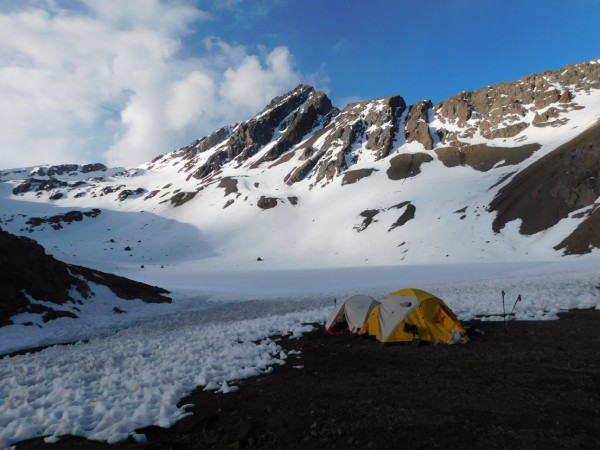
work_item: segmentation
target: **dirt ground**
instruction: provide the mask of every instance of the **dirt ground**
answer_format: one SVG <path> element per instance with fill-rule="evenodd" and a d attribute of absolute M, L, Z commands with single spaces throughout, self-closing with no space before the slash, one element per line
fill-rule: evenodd
<path fill-rule="evenodd" d="M 148 443 L 125 442 L 112 446 L 67 436 L 51 447 L 65 449 L 125 448 L 156 449 L 251 449 L 432 448 L 591 449 L 600 447 L 600 311 L 579 310 L 563 314 L 558 321 L 536 322 L 510 322 L 505 332 L 502 322 L 466 322 L 472 341 L 465 345 L 408 345 L 382 346 L 376 341 L 347 335 L 329 336 L 321 328 L 298 339 L 281 338 L 280 343 L 284 348 L 302 353 L 290 355 L 286 365 L 277 367 L 272 374 L 240 381 L 237 393 L 220 394 L 199 390 L 182 400 L 180 404 L 194 404 L 193 415 L 184 418 L 169 429 L 150 427 L 138 430 L 147 436 Z M 50 446 L 39 439 L 19 444 L 17 449 L 30 449 Z"/>

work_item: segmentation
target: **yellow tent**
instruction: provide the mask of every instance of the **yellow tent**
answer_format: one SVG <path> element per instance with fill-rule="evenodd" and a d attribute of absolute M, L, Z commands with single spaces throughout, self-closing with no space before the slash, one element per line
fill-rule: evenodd
<path fill-rule="evenodd" d="M 374 336 L 383 343 L 400 342 L 406 342 L 417 340 L 431 342 L 453 343 L 466 340 L 465 331 L 459 320 L 447 305 L 439 298 L 423 290 L 409 288 L 397 291 L 390 295 L 379 305 L 374 308 L 363 326 L 359 331 L 359 334 Z"/>

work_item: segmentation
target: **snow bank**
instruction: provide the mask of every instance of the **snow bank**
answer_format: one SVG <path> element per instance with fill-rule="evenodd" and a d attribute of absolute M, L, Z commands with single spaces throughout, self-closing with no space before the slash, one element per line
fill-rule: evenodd
<path fill-rule="evenodd" d="M 198 385 L 230 393 L 232 381 L 268 372 L 273 364 L 283 364 L 284 353 L 279 345 L 267 336 L 279 334 L 298 336 L 313 329 L 304 323 L 323 322 L 328 311 L 323 308 L 309 311 L 242 321 L 203 325 L 195 320 L 182 323 L 167 321 L 155 323 L 150 327 L 136 327 L 85 343 L 49 348 L 40 353 L 0 359 L 0 402 L 3 406 L 0 412 L 0 449 L 22 440 L 47 435 L 52 441 L 62 435 L 71 434 L 112 443 L 125 439 L 137 428 L 153 425 L 168 427 L 186 414 L 185 408 L 176 408 L 177 402 Z"/>

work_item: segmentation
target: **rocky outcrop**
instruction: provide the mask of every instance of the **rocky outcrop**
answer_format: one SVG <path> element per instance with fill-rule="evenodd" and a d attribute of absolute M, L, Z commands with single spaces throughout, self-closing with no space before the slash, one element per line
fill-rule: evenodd
<path fill-rule="evenodd" d="M 37 192 L 44 191 L 48 192 L 60 188 L 68 187 L 70 184 L 64 181 L 52 178 L 50 179 L 44 179 L 30 178 L 25 181 L 14 188 L 13 189 L 13 195 L 19 195 L 24 194 L 28 192 Z"/>
<path fill-rule="evenodd" d="M 359 216 L 363 218 L 362 223 L 358 224 L 353 227 L 357 232 L 361 232 L 365 230 L 373 223 L 379 222 L 375 218 L 379 213 L 395 209 L 403 210 L 403 212 L 399 218 L 389 227 L 388 232 L 403 225 L 415 217 L 416 207 L 409 201 L 405 201 L 395 205 L 380 209 L 368 209 L 361 212 Z"/>
<path fill-rule="evenodd" d="M 566 143 L 520 172 L 505 186 L 500 191 L 488 208 L 497 213 L 493 226 L 494 232 L 499 232 L 507 222 L 517 219 L 522 219 L 520 231 L 522 234 L 531 235 L 551 227 L 574 211 L 593 204 L 600 194 L 600 123 L 599 123 L 570 142 Z"/>
<path fill-rule="evenodd" d="M 457 94 L 447 99 L 439 105 L 439 113 L 440 117 L 443 122 L 448 122 L 462 126 L 466 126 L 467 122 L 471 117 L 473 109 L 473 105 L 468 102 L 470 97 L 468 93 L 462 92 L 464 93 Z"/>
<path fill-rule="evenodd" d="M 428 98 L 417 103 L 410 108 L 405 127 L 405 132 L 406 140 L 408 143 L 416 141 L 422 144 L 426 150 L 431 150 L 433 147 L 433 139 L 429 131 L 428 118 L 428 113 L 432 105 L 431 101 Z"/>
<path fill-rule="evenodd" d="M 370 176 L 374 172 L 378 170 L 370 168 L 368 169 L 360 169 L 356 170 L 346 171 L 342 179 L 342 185 L 353 184 L 364 178 Z"/>
<path fill-rule="evenodd" d="M 466 91 L 449 98 L 434 107 L 438 118 L 443 125 L 438 131 L 442 144 L 452 144 L 461 139 L 473 137 L 478 131 L 486 139 L 504 139 L 514 137 L 531 125 L 526 118 L 531 111 L 536 115 L 531 126 L 559 126 L 567 122 L 561 114 L 578 106 L 574 103 L 576 92 L 586 91 L 600 86 L 600 64 L 593 61 L 575 65 L 567 66 L 557 71 L 529 75 L 515 82 L 501 83 L 476 91 Z M 459 125 L 462 129 L 458 130 L 447 125 Z"/>
<path fill-rule="evenodd" d="M 53 229 L 58 230 L 63 228 L 63 224 L 69 224 L 73 222 L 81 222 L 85 217 L 94 218 L 101 214 L 101 210 L 96 208 L 88 211 L 83 211 L 75 210 L 62 214 L 55 215 L 47 217 L 30 217 L 25 223 L 30 226 L 29 230 L 46 224 L 50 225 Z"/>
<path fill-rule="evenodd" d="M 503 147 L 491 147 L 484 144 L 479 144 L 475 145 L 468 145 L 461 147 L 449 147 L 439 148 L 435 150 L 439 160 L 447 167 L 465 166 L 469 166 L 478 171 L 486 172 L 495 167 L 500 167 L 517 164 L 528 158 L 541 147 L 539 144 L 530 144 L 518 147 L 509 148 Z"/>
<path fill-rule="evenodd" d="M 238 179 L 236 178 L 229 177 L 225 177 L 220 180 L 218 187 L 223 188 L 225 191 L 225 196 L 227 196 L 233 193 L 238 193 Z"/>
<path fill-rule="evenodd" d="M 588 217 L 576 227 L 576 229 L 566 238 L 553 248 L 556 250 L 562 250 L 564 255 L 580 255 L 589 253 L 594 249 L 600 248 L 600 233 L 597 231 L 600 230 L 600 209 L 597 204 L 591 210 L 585 213 Z"/>
<path fill-rule="evenodd" d="M 286 178 L 286 183 L 293 184 L 307 178 L 312 178 L 313 184 L 330 180 L 344 172 L 357 162 L 360 157 L 361 151 L 369 151 L 373 153 L 375 161 L 388 157 L 393 148 L 400 126 L 399 120 L 406 108 L 403 98 L 397 95 L 378 100 L 350 104 L 326 127 L 306 141 L 297 151 L 301 155 L 299 159 L 305 161 L 302 165 L 293 169 Z"/>
<path fill-rule="evenodd" d="M 238 167 L 244 162 L 255 155 L 265 146 L 277 137 L 274 144 L 259 160 L 254 163 L 254 168 L 266 161 L 274 161 L 304 139 L 307 134 L 316 128 L 326 126 L 338 112 L 324 93 L 315 91 L 311 86 L 299 85 L 296 89 L 271 101 L 267 107 L 255 117 L 234 127 L 226 140 L 221 141 L 217 151 L 203 164 L 195 169 L 192 176 L 198 179 L 202 179 L 218 171 L 222 165 L 236 161 Z M 186 166 L 187 170 L 193 166 L 194 162 L 190 161 Z M 214 140 L 223 136 L 221 132 Z M 281 137 L 275 134 L 281 132 Z M 197 146 L 203 143 L 199 140 Z"/>
<path fill-rule="evenodd" d="M 428 162 L 432 161 L 433 157 L 425 153 L 416 153 L 414 154 L 399 154 L 393 157 L 390 161 L 390 166 L 387 171 L 388 178 L 395 181 L 402 180 L 406 178 L 413 177 L 419 174 L 421 165 Z"/>
<path fill-rule="evenodd" d="M 289 117 L 279 125 L 279 130 L 282 134 L 275 144 L 255 163 L 254 168 L 266 161 L 274 161 L 289 150 L 295 145 L 300 143 L 309 132 L 319 126 L 327 125 L 338 112 L 332 105 L 330 100 L 324 93 L 320 92 L 311 91 L 311 95 L 301 109 L 298 109 L 289 115 Z"/>
<path fill-rule="evenodd" d="M 406 104 L 403 98 L 398 95 L 384 98 L 380 106 L 373 108 L 366 114 L 365 119 L 368 131 L 366 135 L 367 142 L 365 148 L 375 153 L 375 160 L 379 160 L 388 156 L 392 150 L 396 136 L 399 130 L 399 120 L 406 109 Z"/>
<path fill-rule="evenodd" d="M 257 202 L 257 206 L 261 209 L 263 210 L 270 209 L 276 207 L 278 203 L 278 199 L 273 197 L 271 197 L 261 196 Z"/>
<path fill-rule="evenodd" d="M 66 316 L 73 317 L 74 313 L 63 314 L 58 310 L 33 302 L 32 299 L 61 305 L 71 302 L 80 302 L 94 295 L 88 283 L 92 282 L 109 287 L 119 297 L 125 299 L 137 298 L 150 302 L 170 302 L 170 298 L 164 296 L 168 291 L 113 275 L 77 266 L 65 264 L 46 254 L 43 248 L 31 239 L 15 236 L 0 229 L 0 289 L 2 293 L 0 301 L 0 327 L 9 324 L 11 317 L 18 313 L 31 312 L 43 314 L 45 320 Z M 73 291 L 78 292 L 78 298 L 73 298 Z"/>
<path fill-rule="evenodd" d="M 239 156 L 240 161 L 244 161 L 255 154 L 264 146 L 269 143 L 277 130 L 281 131 L 285 130 L 281 140 L 277 142 L 271 155 L 265 156 L 266 160 L 272 160 L 287 150 L 294 144 L 298 143 L 307 132 L 314 127 L 321 116 L 325 116 L 332 112 L 333 108 L 325 94 L 316 92 L 311 86 L 300 85 L 295 89 L 286 95 L 275 98 L 266 108 L 253 119 L 238 126 L 226 147 L 228 159 L 232 161 Z"/>
<path fill-rule="evenodd" d="M 412 203 L 408 202 L 404 202 L 399 205 L 395 206 L 400 209 L 404 209 L 403 213 L 400 216 L 389 229 L 388 231 L 391 231 L 396 228 L 402 226 L 411 220 L 415 218 L 416 208 Z"/>
<path fill-rule="evenodd" d="M 181 191 L 174 194 L 169 200 L 173 207 L 179 207 L 191 200 L 195 197 L 198 191 L 188 192 Z"/>

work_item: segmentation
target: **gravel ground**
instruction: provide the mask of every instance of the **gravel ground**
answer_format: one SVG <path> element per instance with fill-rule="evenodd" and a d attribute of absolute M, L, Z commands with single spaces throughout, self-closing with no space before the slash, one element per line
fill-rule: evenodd
<path fill-rule="evenodd" d="M 18 444 L 17 449 L 49 447 L 65 449 L 124 448 L 163 449 L 252 449 L 393 448 L 586 448 L 600 448 L 600 310 L 578 310 L 562 314 L 560 320 L 543 322 L 523 321 L 509 322 L 506 330 L 501 322 L 466 322 L 471 340 L 467 345 L 401 345 L 381 346 L 377 341 L 347 335 L 329 336 L 321 328 L 298 339 L 281 338 L 280 343 L 286 349 L 300 352 L 290 354 L 286 365 L 277 367 L 272 374 L 239 381 L 237 393 L 221 394 L 196 390 L 180 402 L 191 405 L 192 414 L 168 429 L 149 427 L 137 431 L 148 437 L 147 443 L 128 441 L 112 446 L 75 437 L 63 437 L 57 444 L 49 445 L 38 439 Z"/>

